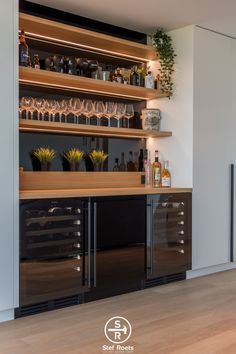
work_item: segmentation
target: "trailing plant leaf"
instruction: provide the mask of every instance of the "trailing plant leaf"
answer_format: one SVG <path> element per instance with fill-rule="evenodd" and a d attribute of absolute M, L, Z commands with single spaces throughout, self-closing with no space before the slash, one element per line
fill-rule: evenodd
<path fill-rule="evenodd" d="M 156 51 L 159 56 L 160 68 L 160 81 L 161 89 L 163 93 L 167 93 L 169 98 L 173 95 L 173 85 L 172 76 L 174 69 L 175 59 L 176 55 L 174 51 L 172 42 L 172 38 L 161 29 L 158 29 L 155 34 L 151 37 L 153 46 L 155 47 Z"/>

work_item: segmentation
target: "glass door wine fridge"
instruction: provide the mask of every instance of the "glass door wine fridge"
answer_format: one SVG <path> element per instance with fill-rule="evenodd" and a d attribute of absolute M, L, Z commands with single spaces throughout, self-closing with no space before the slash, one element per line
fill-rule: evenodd
<path fill-rule="evenodd" d="M 76 295 L 83 295 L 87 290 L 86 282 L 87 276 L 87 263 L 88 249 L 85 236 L 87 221 L 87 204 L 85 200 L 72 198 L 70 199 L 44 200 L 25 201 L 21 203 L 20 230 L 20 307 L 24 306 L 43 303 L 58 299 L 67 299 Z"/>

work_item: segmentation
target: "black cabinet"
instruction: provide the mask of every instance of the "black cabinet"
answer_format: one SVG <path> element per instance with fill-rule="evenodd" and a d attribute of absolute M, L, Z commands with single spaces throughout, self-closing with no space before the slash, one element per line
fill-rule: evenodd
<path fill-rule="evenodd" d="M 146 203 L 145 196 L 126 197 L 88 198 L 81 199 L 73 198 L 63 199 L 25 201 L 21 203 L 20 214 L 20 307 L 18 314 L 25 314 L 67 305 L 105 297 L 139 289 L 141 288 L 145 279 Z"/>
<path fill-rule="evenodd" d="M 179 194 L 163 194 L 150 196 L 148 197 L 147 212 L 147 278 L 150 279 L 157 277 L 169 275 L 184 272 L 189 269 L 191 269 L 191 216 L 191 193 L 183 193 Z"/>
<path fill-rule="evenodd" d="M 90 292 L 87 293 L 85 299 L 88 300 L 100 298 L 142 288 L 145 277 L 146 223 L 146 196 L 120 197 L 96 198 L 91 201 L 92 228 L 91 233 L 91 257 L 92 259 Z"/>

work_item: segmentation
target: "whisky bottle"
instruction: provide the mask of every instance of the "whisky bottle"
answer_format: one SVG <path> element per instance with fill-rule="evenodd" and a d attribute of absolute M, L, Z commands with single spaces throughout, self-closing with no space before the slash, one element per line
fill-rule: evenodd
<path fill-rule="evenodd" d="M 171 186 L 171 175 L 169 171 L 169 161 L 167 160 L 165 161 L 164 162 L 164 168 L 161 175 L 162 187 L 170 188 Z"/>
<path fill-rule="evenodd" d="M 28 46 L 26 42 L 25 35 L 25 34 L 24 30 L 21 30 L 19 41 L 20 41 L 19 48 L 19 65 L 27 67 L 28 65 Z"/>
<path fill-rule="evenodd" d="M 145 179 L 145 184 L 146 186 L 150 186 L 152 183 L 152 167 L 150 158 L 148 150 L 146 148 L 144 158 L 144 163 Z"/>
<path fill-rule="evenodd" d="M 161 163 L 159 161 L 158 152 L 156 149 L 155 154 L 155 161 L 154 161 L 152 166 L 153 170 L 153 186 L 154 188 L 158 188 L 161 187 Z"/>
<path fill-rule="evenodd" d="M 135 165 L 133 161 L 133 154 L 131 150 L 129 153 L 129 160 L 127 164 L 127 171 L 132 172 L 136 171 Z"/>

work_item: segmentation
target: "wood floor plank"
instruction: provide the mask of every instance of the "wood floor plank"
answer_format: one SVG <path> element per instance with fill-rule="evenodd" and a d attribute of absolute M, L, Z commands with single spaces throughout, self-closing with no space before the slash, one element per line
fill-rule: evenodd
<path fill-rule="evenodd" d="M 0 324 L 0 354 L 90 354 L 103 353 L 102 344 L 109 344 L 104 335 L 103 329 L 106 322 L 110 317 L 117 315 L 126 317 L 131 323 L 133 330 L 131 338 L 126 344 L 134 346 L 134 354 L 236 354 L 236 269 L 212 275 L 148 289 L 111 298 L 19 319 Z"/>

